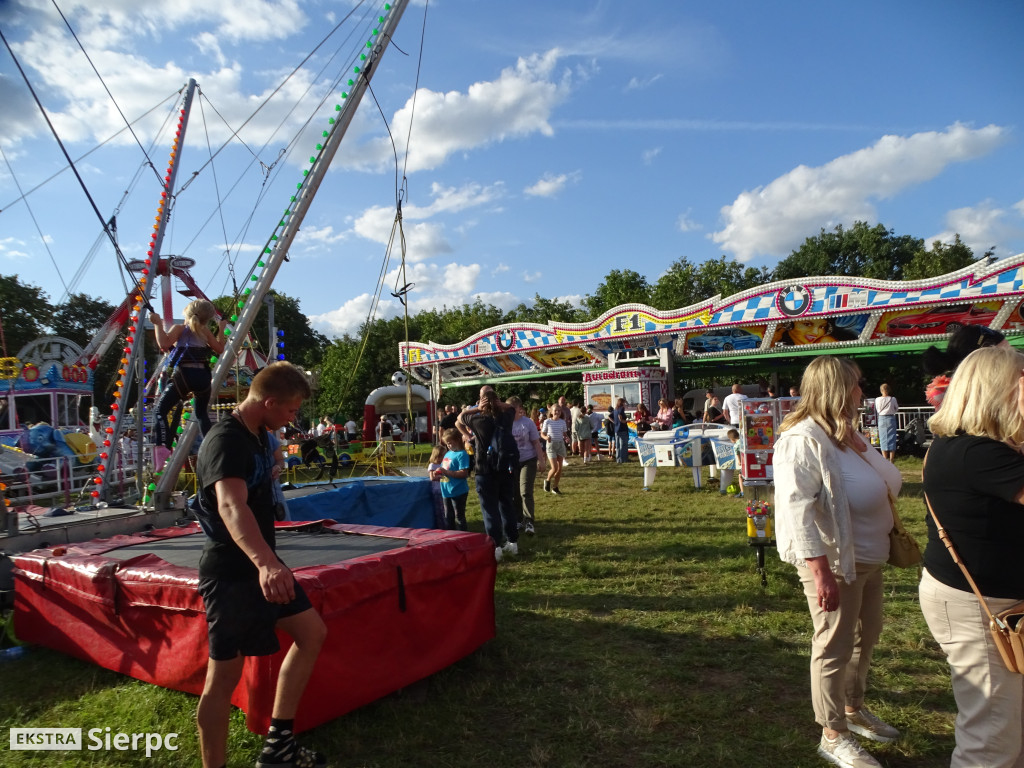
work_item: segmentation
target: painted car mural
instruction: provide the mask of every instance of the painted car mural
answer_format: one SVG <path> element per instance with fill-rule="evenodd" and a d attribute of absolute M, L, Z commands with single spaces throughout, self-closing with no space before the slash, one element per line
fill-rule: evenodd
<path fill-rule="evenodd" d="M 990 325 L 996 314 L 996 310 L 984 305 L 959 304 L 955 305 L 933 307 L 919 313 L 909 314 L 902 314 L 889 320 L 886 326 L 886 334 L 892 336 L 913 336 L 925 334 L 940 334 L 951 333 L 966 325 Z"/>
<path fill-rule="evenodd" d="M 710 330 L 704 333 L 691 335 L 687 339 L 687 345 L 690 351 L 696 353 L 702 353 L 757 349 L 761 345 L 763 336 L 763 329 L 760 335 L 744 328 L 735 327 Z"/>

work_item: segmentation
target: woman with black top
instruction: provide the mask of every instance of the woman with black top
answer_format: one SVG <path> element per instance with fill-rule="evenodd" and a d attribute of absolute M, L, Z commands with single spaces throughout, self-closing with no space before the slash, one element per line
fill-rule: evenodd
<path fill-rule="evenodd" d="M 967 356 L 955 371 L 938 412 L 928 422 L 934 438 L 923 470 L 924 490 L 938 518 L 994 614 L 1024 599 L 1024 573 L 1019 566 L 1021 532 L 1024 521 L 1024 386 L 1024 355 L 1008 347 L 981 348 Z M 930 630 L 948 659 L 958 712 L 955 724 L 956 745 L 950 767 L 1020 768 L 1024 763 L 1021 722 L 1024 715 L 1024 677 L 1006 669 L 989 632 L 988 619 L 972 589 L 940 539 L 930 514 L 923 577 L 918 590 L 921 608 Z"/>
<path fill-rule="evenodd" d="M 211 357 L 222 353 L 225 347 L 222 333 L 213 333 L 209 327 L 217 311 L 211 302 L 201 299 L 190 302 L 184 309 L 184 324 L 176 324 L 166 329 L 158 313 L 151 313 L 149 317 L 155 328 L 157 344 L 163 352 L 172 352 L 168 365 L 173 371 L 160 396 L 156 406 L 155 444 L 171 449 L 180 418 L 179 408 L 174 419 L 169 419 L 173 410 L 191 395 L 195 398 L 194 412 L 199 421 L 204 437 L 211 427 L 208 410 L 211 394 Z M 220 320 L 218 328 L 222 332 L 227 320 Z"/>

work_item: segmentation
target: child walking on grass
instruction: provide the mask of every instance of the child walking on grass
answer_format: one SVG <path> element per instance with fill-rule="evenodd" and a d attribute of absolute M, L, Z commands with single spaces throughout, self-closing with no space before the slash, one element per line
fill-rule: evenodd
<path fill-rule="evenodd" d="M 441 469 L 443 460 L 447 450 L 442 441 L 433 447 L 429 458 L 427 468 L 431 481 L 431 486 L 434 508 L 435 528 L 444 529 L 446 520 L 440 479 L 433 479 L 435 470 Z"/>
<path fill-rule="evenodd" d="M 443 431 L 442 442 L 448 449 L 443 458 L 440 467 L 430 472 L 431 480 L 439 481 L 444 506 L 447 528 L 467 531 L 465 512 L 469 490 L 468 478 L 470 470 L 470 460 L 465 448 L 461 433 L 455 427 Z"/>
<path fill-rule="evenodd" d="M 744 498 L 745 495 L 742 472 L 740 436 L 736 429 L 730 429 L 727 433 L 728 437 L 733 444 L 733 448 L 735 457 L 736 471 L 736 476 L 738 480 L 739 493 L 736 498 Z"/>

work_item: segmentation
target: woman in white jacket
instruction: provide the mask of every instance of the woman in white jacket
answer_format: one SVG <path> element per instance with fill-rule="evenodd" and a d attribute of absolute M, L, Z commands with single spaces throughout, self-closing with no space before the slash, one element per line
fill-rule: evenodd
<path fill-rule="evenodd" d="M 807 367 L 800 384 L 801 400 L 781 425 L 774 458 L 778 550 L 781 558 L 797 567 L 813 622 L 810 673 L 813 711 L 824 732 L 817 752 L 835 765 L 853 768 L 873 768 L 880 765 L 849 732 L 885 743 L 899 737 L 899 732 L 863 707 L 866 682 L 872 652 L 882 629 L 882 567 L 890 555 L 888 534 L 893 522 L 889 498 L 897 495 L 901 486 L 900 472 L 868 445 L 853 425 L 862 397 L 859 370 L 853 362 L 835 357 L 818 357 Z"/>

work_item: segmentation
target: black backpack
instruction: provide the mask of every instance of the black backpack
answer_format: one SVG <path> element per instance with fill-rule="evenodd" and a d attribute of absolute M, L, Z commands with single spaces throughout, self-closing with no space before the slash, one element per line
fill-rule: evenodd
<path fill-rule="evenodd" d="M 488 468 L 493 472 L 501 472 L 512 473 L 517 470 L 520 459 L 519 450 L 511 431 L 504 423 L 504 418 L 497 418 L 495 422 L 495 428 L 486 452 L 486 460 Z"/>

